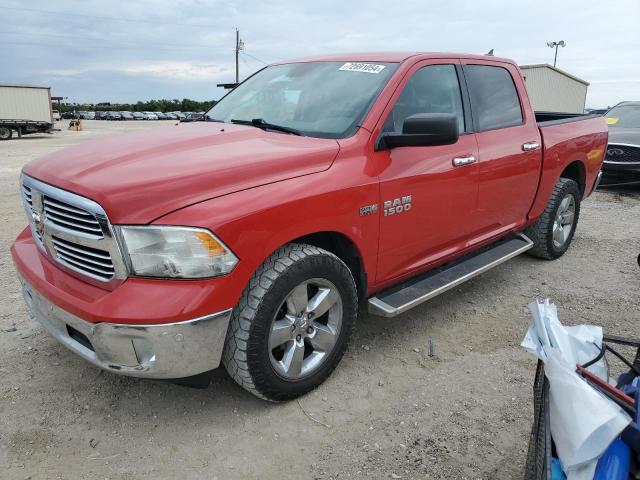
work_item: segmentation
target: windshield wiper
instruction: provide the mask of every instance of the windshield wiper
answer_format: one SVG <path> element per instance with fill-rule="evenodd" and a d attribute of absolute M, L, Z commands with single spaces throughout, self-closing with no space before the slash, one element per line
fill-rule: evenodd
<path fill-rule="evenodd" d="M 204 115 L 204 116 L 202 120 L 208 122 L 225 123 L 223 120 L 215 119 L 208 116 L 209 115 Z"/>
<path fill-rule="evenodd" d="M 251 120 L 231 119 L 230 122 L 236 124 L 252 126 L 266 130 L 268 129 L 292 134 L 300 136 L 304 136 L 304 134 L 299 130 L 289 127 L 279 125 L 267 122 L 263 119 L 259 118 L 255 118 Z"/>

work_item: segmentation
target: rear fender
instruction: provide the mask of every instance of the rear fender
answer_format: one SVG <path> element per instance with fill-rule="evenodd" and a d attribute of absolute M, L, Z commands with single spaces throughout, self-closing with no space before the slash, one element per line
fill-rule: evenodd
<path fill-rule="evenodd" d="M 601 117 L 597 117 L 578 121 L 548 126 L 540 128 L 543 146 L 543 162 L 538 190 L 533 204 L 528 216 L 530 220 L 534 220 L 542 214 L 550 197 L 554 187 L 564 171 L 574 162 L 580 162 L 584 173 L 584 197 L 590 195 L 601 167 L 606 149 L 608 135 L 606 125 Z"/>

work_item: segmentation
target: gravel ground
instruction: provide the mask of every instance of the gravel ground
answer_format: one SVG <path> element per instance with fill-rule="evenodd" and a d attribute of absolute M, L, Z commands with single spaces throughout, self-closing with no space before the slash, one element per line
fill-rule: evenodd
<path fill-rule="evenodd" d="M 211 479 L 457 478 L 512 479 L 522 475 L 531 421 L 532 383 L 536 362 L 518 346 L 530 319 L 526 306 L 535 296 L 549 297 L 558 304 L 561 321 L 567 324 L 590 323 L 603 325 L 608 332 L 640 336 L 640 270 L 635 260 L 640 250 L 640 197 L 637 191 L 596 192 L 583 206 L 579 227 L 571 249 L 560 261 L 546 262 L 523 255 L 393 320 L 362 315 L 349 352 L 327 383 L 298 401 L 271 405 L 248 395 L 219 370 L 208 390 L 195 390 L 171 384 L 120 377 L 96 369 L 62 347 L 26 314 L 8 247 L 26 223 L 17 188 L 19 170 L 29 159 L 99 136 L 132 129 L 148 128 L 168 122 L 85 122 L 84 132 L 59 132 L 0 143 L 0 367 L 0 479 L 168 478 Z M 435 344 L 435 358 L 427 355 L 429 340 Z"/>

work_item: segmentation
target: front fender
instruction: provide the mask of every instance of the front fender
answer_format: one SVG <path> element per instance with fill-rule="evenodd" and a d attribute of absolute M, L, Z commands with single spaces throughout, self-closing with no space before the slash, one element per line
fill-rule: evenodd
<path fill-rule="evenodd" d="M 233 251 L 240 260 L 232 273 L 215 281 L 224 283 L 224 298 L 220 298 L 220 288 L 211 299 L 211 311 L 234 307 L 250 277 L 269 255 L 282 246 L 297 238 L 314 233 L 327 231 L 341 233 L 351 240 L 358 250 L 369 278 L 375 278 L 379 224 L 379 215 L 360 216 L 360 207 L 378 203 L 378 187 L 377 178 L 355 173 L 348 162 L 335 164 L 330 170 L 237 192 L 190 206 L 169 214 L 156 220 L 154 224 L 199 226 L 211 230 Z"/>

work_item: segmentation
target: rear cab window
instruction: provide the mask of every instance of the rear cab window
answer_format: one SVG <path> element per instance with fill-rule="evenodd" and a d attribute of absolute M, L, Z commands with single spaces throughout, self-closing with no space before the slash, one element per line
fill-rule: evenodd
<path fill-rule="evenodd" d="M 475 131 L 484 131 L 520 125 L 524 123 L 522 110 L 518 94 L 512 77 L 508 70 L 499 66 L 466 64 L 464 68 L 465 77 L 468 86 L 472 113 L 474 121 Z"/>

